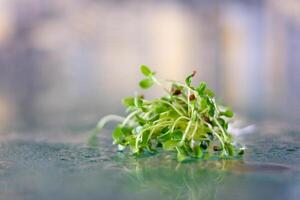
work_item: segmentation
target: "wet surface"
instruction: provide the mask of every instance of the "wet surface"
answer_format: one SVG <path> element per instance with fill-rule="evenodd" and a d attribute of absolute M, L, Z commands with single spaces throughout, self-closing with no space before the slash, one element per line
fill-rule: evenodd
<path fill-rule="evenodd" d="M 0 199 L 102 199 L 146 199 L 241 199 L 288 199 L 295 200 L 300 198 L 300 141 L 299 132 L 290 130 L 277 134 L 266 134 L 255 133 L 246 135 L 240 138 L 248 146 L 243 160 L 201 160 L 185 163 L 177 163 L 175 154 L 169 153 L 159 153 L 155 155 L 138 158 L 116 151 L 115 146 L 111 145 L 111 139 L 100 137 L 100 148 L 90 148 L 81 143 L 71 142 L 36 141 L 28 139 L 14 139 L 7 141 L 1 141 L 0 150 Z"/>

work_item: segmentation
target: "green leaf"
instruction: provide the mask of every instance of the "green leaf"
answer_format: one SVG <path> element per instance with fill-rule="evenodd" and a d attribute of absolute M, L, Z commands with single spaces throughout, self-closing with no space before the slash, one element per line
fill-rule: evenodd
<path fill-rule="evenodd" d="M 179 146 L 180 141 L 169 140 L 163 143 L 163 149 L 167 150 L 171 150 Z"/>
<path fill-rule="evenodd" d="M 156 105 L 155 105 L 154 109 L 157 114 L 164 113 L 162 112 L 168 111 L 168 107 L 164 104 L 158 104 Z"/>
<path fill-rule="evenodd" d="M 170 128 L 169 130 L 169 127 L 165 126 L 167 127 L 164 127 L 161 131 L 162 134 L 169 132 Z"/>
<path fill-rule="evenodd" d="M 224 119 L 221 117 L 220 116 L 217 120 L 222 127 L 223 127 L 226 131 L 228 127 L 228 124 L 225 119 Z"/>
<path fill-rule="evenodd" d="M 225 145 L 225 149 L 226 149 L 229 155 L 229 156 L 233 156 L 235 151 L 235 149 L 233 145 L 229 143 L 226 143 Z"/>
<path fill-rule="evenodd" d="M 203 141 L 202 140 L 200 145 L 201 149 L 206 150 L 208 147 L 210 143 L 209 140 L 204 140 Z"/>
<path fill-rule="evenodd" d="M 222 127 L 224 127 L 224 126 L 226 123 L 226 121 L 222 118 L 221 117 L 217 119 L 217 120 Z"/>
<path fill-rule="evenodd" d="M 127 97 L 123 99 L 122 102 L 124 106 L 129 107 L 135 106 L 134 102 L 134 98 L 132 97 Z"/>
<path fill-rule="evenodd" d="M 186 153 L 183 149 L 179 148 L 177 148 L 178 153 L 177 154 L 177 159 L 179 162 L 183 162 L 184 161 L 188 158 Z"/>
<path fill-rule="evenodd" d="M 228 109 L 226 111 L 222 112 L 220 112 L 220 116 L 221 115 L 225 116 L 229 118 L 233 117 L 234 114 L 232 110 Z"/>
<path fill-rule="evenodd" d="M 195 71 L 191 74 L 185 79 L 186 85 L 190 87 L 191 86 L 192 78 L 195 76 L 196 72 Z"/>
<path fill-rule="evenodd" d="M 112 134 L 112 138 L 114 139 L 114 143 L 117 144 L 121 142 L 123 134 L 122 129 L 122 128 L 119 124 L 114 130 Z"/>
<path fill-rule="evenodd" d="M 148 68 L 150 67 L 148 67 L 144 65 L 143 64 L 140 68 L 141 72 L 146 76 L 152 76 L 154 73 Z"/>
<path fill-rule="evenodd" d="M 124 136 L 128 136 L 133 133 L 131 133 L 133 129 L 134 128 L 127 126 L 122 126 L 121 130 Z"/>
<path fill-rule="evenodd" d="M 149 135 L 150 137 L 150 131 L 144 131 L 142 137 L 142 141 L 141 142 L 143 146 L 147 146 Z"/>
<path fill-rule="evenodd" d="M 210 107 L 209 114 L 209 115 L 213 117 L 215 114 L 215 108 L 214 107 Z"/>
<path fill-rule="evenodd" d="M 240 148 L 238 154 L 239 155 L 243 155 L 245 150 L 244 148 Z"/>
<path fill-rule="evenodd" d="M 220 116 L 217 120 L 222 127 L 226 130 L 227 130 L 228 126 L 228 122 L 224 119 L 221 117 Z"/>
<path fill-rule="evenodd" d="M 183 132 L 180 130 L 175 130 L 172 134 L 171 132 L 172 139 L 175 140 L 181 140 L 183 136 Z"/>
<path fill-rule="evenodd" d="M 201 158 L 203 155 L 202 149 L 198 146 L 195 146 L 193 149 L 193 151 L 195 155 L 196 158 Z"/>
<path fill-rule="evenodd" d="M 209 107 L 208 103 L 207 102 L 206 98 L 202 99 L 201 98 L 200 106 L 201 104 L 201 109 L 202 111 Z"/>
<path fill-rule="evenodd" d="M 143 89 L 147 89 L 151 87 L 154 83 L 152 79 L 148 78 L 144 79 L 139 82 L 139 86 Z"/>
<path fill-rule="evenodd" d="M 204 96 L 206 87 L 206 83 L 205 82 L 201 82 L 197 88 L 198 89 L 196 89 L 198 93 L 200 96 Z"/>
<path fill-rule="evenodd" d="M 212 90 L 208 89 L 206 89 L 205 92 L 206 95 L 212 98 L 213 97 L 215 96 L 214 92 Z"/>
<path fill-rule="evenodd" d="M 208 112 L 210 116 L 214 116 L 215 112 L 215 107 L 213 101 L 208 97 L 206 97 L 206 101 L 207 105 L 209 108 L 209 112 Z"/>

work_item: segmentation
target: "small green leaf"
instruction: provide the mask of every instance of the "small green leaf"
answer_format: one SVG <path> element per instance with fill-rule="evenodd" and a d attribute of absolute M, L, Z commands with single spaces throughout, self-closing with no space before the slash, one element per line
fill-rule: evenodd
<path fill-rule="evenodd" d="M 134 98 L 132 97 L 127 97 L 122 100 L 123 105 L 127 107 L 131 107 L 135 105 L 134 102 Z"/>
<path fill-rule="evenodd" d="M 215 107 L 213 101 L 208 97 L 206 97 L 206 103 L 209 108 L 209 112 L 208 112 L 210 116 L 214 116 L 215 112 Z"/>
<path fill-rule="evenodd" d="M 238 151 L 238 155 L 243 155 L 245 150 L 244 148 L 240 148 L 239 153 Z"/>
<path fill-rule="evenodd" d="M 229 156 L 233 156 L 235 151 L 235 149 L 233 145 L 229 143 L 226 143 L 225 145 L 225 149 L 226 149 L 229 155 Z"/>
<path fill-rule="evenodd" d="M 122 126 L 121 130 L 124 136 L 129 136 L 131 133 L 133 129 L 132 127 L 128 126 Z"/>
<path fill-rule="evenodd" d="M 203 96 L 205 94 L 206 84 L 205 82 L 201 82 L 197 88 L 197 91 L 200 96 Z"/>
<path fill-rule="evenodd" d="M 224 126 L 226 123 L 226 121 L 222 118 L 221 117 L 217 119 L 217 120 L 222 127 L 224 127 Z"/>
<path fill-rule="evenodd" d="M 208 89 L 206 89 L 205 92 L 206 95 L 212 98 L 213 97 L 215 96 L 214 92 L 212 90 Z"/>
<path fill-rule="evenodd" d="M 150 131 L 144 131 L 142 137 L 142 139 L 141 144 L 145 146 L 146 148 L 148 141 L 148 139 L 150 135 Z"/>
<path fill-rule="evenodd" d="M 193 151 L 195 155 L 196 158 L 201 158 L 203 155 L 202 149 L 198 146 L 195 146 L 193 149 Z"/>
<path fill-rule="evenodd" d="M 205 97 L 203 100 L 202 98 L 200 103 L 202 111 L 208 108 L 209 107 L 207 101 Z"/>
<path fill-rule="evenodd" d="M 200 147 L 204 150 L 206 150 L 208 148 L 209 144 L 209 140 L 205 140 L 201 141 Z"/>
<path fill-rule="evenodd" d="M 190 87 L 191 86 L 192 78 L 195 76 L 196 72 L 197 71 L 193 71 L 193 73 L 191 74 L 185 79 L 186 85 Z"/>
<path fill-rule="evenodd" d="M 183 132 L 180 130 L 175 130 L 172 134 L 171 132 L 172 139 L 175 140 L 181 140 L 183 136 Z"/>
<path fill-rule="evenodd" d="M 187 155 L 184 150 L 183 150 L 179 148 L 177 148 L 178 153 L 177 154 L 177 159 L 179 162 L 183 162 L 184 161 L 188 158 Z"/>
<path fill-rule="evenodd" d="M 226 122 L 226 120 L 221 117 L 220 116 L 217 120 L 222 127 L 226 130 L 227 130 L 228 126 L 228 122 Z"/>
<path fill-rule="evenodd" d="M 234 114 L 232 110 L 228 109 L 226 111 L 222 112 L 220 112 L 220 116 L 221 115 L 225 116 L 229 118 L 233 117 Z"/>
<path fill-rule="evenodd" d="M 123 135 L 122 128 L 119 124 L 114 130 L 112 134 L 113 140 L 114 138 L 114 143 L 117 144 L 121 142 L 121 139 Z"/>
<path fill-rule="evenodd" d="M 139 82 L 139 86 L 143 89 L 147 89 L 151 87 L 154 83 L 152 79 L 148 78 L 144 79 Z"/>
<path fill-rule="evenodd" d="M 215 108 L 214 107 L 210 107 L 209 114 L 209 115 L 213 117 L 215 114 Z"/>
<path fill-rule="evenodd" d="M 164 104 L 157 104 L 154 108 L 155 112 L 159 114 L 162 113 L 166 111 L 168 111 L 168 107 Z"/>
<path fill-rule="evenodd" d="M 154 73 L 148 68 L 150 67 L 148 67 L 144 65 L 143 64 L 140 68 L 141 72 L 146 76 L 152 76 Z"/>
<path fill-rule="evenodd" d="M 161 131 L 162 134 L 169 132 L 169 127 L 165 126 L 167 127 L 164 127 Z"/>

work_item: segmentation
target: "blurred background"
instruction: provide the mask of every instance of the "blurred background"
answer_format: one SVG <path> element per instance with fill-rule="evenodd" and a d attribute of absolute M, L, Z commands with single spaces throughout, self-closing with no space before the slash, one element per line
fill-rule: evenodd
<path fill-rule="evenodd" d="M 257 121 L 274 118 L 296 123 L 300 120 L 300 1 L 296 0 L 273 1 L 269 0 L 226 0 L 222 1 L 212 0 L 142 0 L 56 0 L 0 0 L 0 130 L 2 134 L 18 131 L 42 130 L 87 130 L 95 125 L 99 118 L 109 113 L 124 114 L 123 108 L 120 102 L 123 97 L 132 95 L 136 91 L 140 91 L 137 84 L 140 79 L 139 66 L 143 64 L 150 66 L 163 78 L 183 80 L 192 70 L 197 70 L 196 85 L 199 80 L 207 81 L 210 87 L 216 91 L 219 101 L 231 106 L 241 115 Z M 155 96 L 161 92 L 155 87 L 150 93 L 146 91 L 146 96 Z"/>

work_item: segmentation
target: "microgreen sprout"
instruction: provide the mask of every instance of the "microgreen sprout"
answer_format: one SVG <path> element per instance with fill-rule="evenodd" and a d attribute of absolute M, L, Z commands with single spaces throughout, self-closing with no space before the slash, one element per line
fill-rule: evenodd
<path fill-rule="evenodd" d="M 155 73 L 143 64 L 140 69 L 145 78 L 139 82 L 139 86 L 143 89 L 147 89 L 156 84 L 164 89 L 167 94 L 163 97 L 150 100 L 145 99 L 143 95 L 136 95 L 132 97 L 124 98 L 122 102 L 127 109 L 128 116 L 124 118 L 114 115 L 109 115 L 101 119 L 89 140 L 90 145 L 95 144 L 99 132 L 108 121 L 114 120 L 120 122 L 115 128 L 112 134 L 113 143 L 119 146 L 119 150 L 123 150 L 128 146 L 132 153 L 138 155 L 144 152 L 154 153 L 159 149 L 170 151 L 177 151 L 177 157 L 178 161 L 183 161 L 189 158 L 206 158 L 210 156 L 214 156 L 222 158 L 230 158 L 243 155 L 245 149 L 233 141 L 233 137 L 228 131 L 228 124 L 234 113 L 230 109 L 216 103 L 213 91 L 207 88 L 207 84 L 203 81 L 197 86 L 192 86 L 192 79 L 196 74 L 196 70 L 185 79 L 185 84 L 175 81 L 170 81 L 171 85 L 170 89 L 166 89 L 159 80 L 155 77 Z"/>

